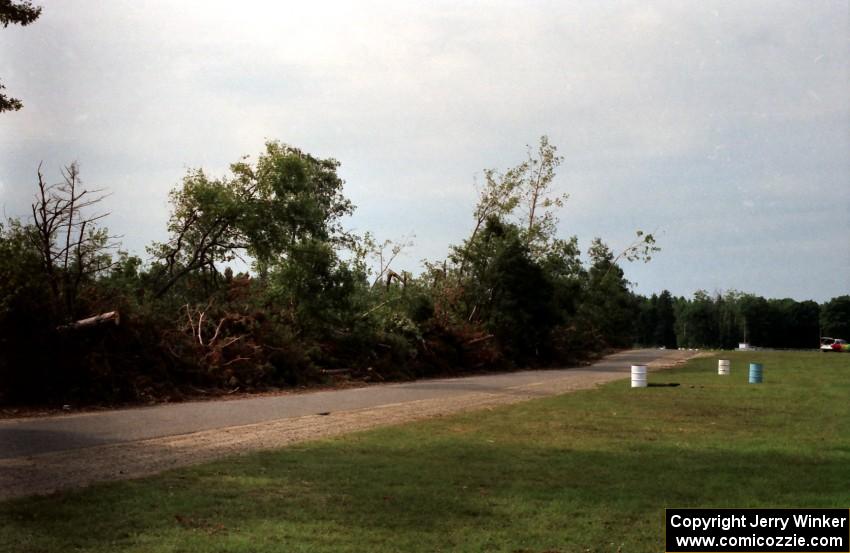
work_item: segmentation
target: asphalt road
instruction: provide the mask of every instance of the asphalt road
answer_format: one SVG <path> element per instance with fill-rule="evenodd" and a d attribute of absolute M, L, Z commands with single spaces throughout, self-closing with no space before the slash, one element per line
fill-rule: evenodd
<path fill-rule="evenodd" d="M 658 350 L 632 350 L 607 357 L 592 366 L 578 369 L 550 369 L 380 385 L 358 388 L 218 401 L 189 402 L 119 410 L 0 421 L 0 460 L 109 444 L 132 442 L 149 439 L 337 411 L 347 411 L 420 400 L 464 395 L 473 392 L 503 392 L 514 387 L 562 379 L 590 371 L 621 372 L 626 378 L 631 364 L 645 364 L 665 356 L 666 352 Z"/>

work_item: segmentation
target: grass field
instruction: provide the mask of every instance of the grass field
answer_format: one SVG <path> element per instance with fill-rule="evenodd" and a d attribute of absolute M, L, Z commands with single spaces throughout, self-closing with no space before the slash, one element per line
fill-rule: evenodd
<path fill-rule="evenodd" d="M 650 382 L 681 385 L 632 390 L 624 380 L 597 389 L 491 410 L 362 433 L 170 472 L 158 477 L 97 486 L 81 492 L 0 503 L 0 551 L 20 552 L 117 551 L 159 552 L 278 551 L 414 552 L 427 551 L 582 552 L 591 551 L 662 552 L 664 507 L 850 507 L 850 355 L 776 352 L 724 353 L 732 362 L 731 377 L 716 376 L 716 358 L 697 359 L 677 370 L 650 374 Z M 763 385 L 747 385 L 746 362 L 764 362 L 766 379 Z"/>

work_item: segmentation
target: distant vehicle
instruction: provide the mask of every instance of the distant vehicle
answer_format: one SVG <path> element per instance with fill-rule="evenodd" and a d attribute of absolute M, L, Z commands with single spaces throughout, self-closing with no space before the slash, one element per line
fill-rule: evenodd
<path fill-rule="evenodd" d="M 850 352 L 850 345 L 845 340 L 827 337 L 822 337 L 820 340 L 820 350 L 823 352 Z"/>

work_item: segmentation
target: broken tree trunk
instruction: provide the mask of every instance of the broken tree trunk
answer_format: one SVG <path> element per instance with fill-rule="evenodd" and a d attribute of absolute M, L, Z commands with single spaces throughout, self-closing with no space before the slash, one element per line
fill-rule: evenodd
<path fill-rule="evenodd" d="M 63 325 L 56 328 L 61 331 L 66 330 L 73 330 L 113 322 L 117 327 L 120 323 L 120 316 L 118 311 L 111 311 Z"/>

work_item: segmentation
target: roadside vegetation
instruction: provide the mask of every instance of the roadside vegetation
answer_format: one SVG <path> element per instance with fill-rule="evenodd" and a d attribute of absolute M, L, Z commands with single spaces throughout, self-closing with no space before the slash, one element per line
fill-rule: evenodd
<path fill-rule="evenodd" d="M 245 157 L 232 164 L 228 175 L 215 177 L 200 169 L 190 170 L 171 194 L 167 241 L 149 245 L 145 258 L 122 251 L 105 226 L 107 215 L 99 210 L 104 191 L 85 189 L 77 163 L 66 167 L 58 184 L 51 184 L 39 166 L 31 219 L 6 221 L 0 230 L 0 403 L 60 404 L 166 401 L 199 394 L 299 386 L 324 381 L 329 373 L 375 381 L 536 365 L 575 363 L 605 349 L 631 346 L 636 302 L 618 262 L 649 259 L 657 249 L 652 236 L 638 231 L 635 242 L 617 253 L 596 238 L 583 259 L 576 238 L 561 239 L 555 211 L 567 198 L 553 183 L 561 157 L 544 136 L 522 163 L 503 172 L 487 170 L 472 212 L 471 233 L 442 260 L 426 261 L 420 275 L 394 270 L 393 262 L 408 243 L 351 234 L 343 223 L 355 208 L 344 194 L 336 159 L 320 159 L 292 146 L 271 140 L 256 159 Z"/>
<path fill-rule="evenodd" d="M 169 472 L 143 480 L 97 485 L 84 491 L 4 502 L 0 507 L 0 549 L 7 551 L 311 551 L 473 551 L 538 552 L 613 551 L 650 552 L 662 549 L 664 507 L 833 507 L 850 503 L 850 412 L 848 375 L 850 356 L 789 352 L 739 352 L 723 354 L 733 362 L 730 377 L 716 375 L 717 358 L 699 358 L 678 369 L 650 374 L 650 383 L 680 384 L 635 390 L 624 380 L 595 389 L 491 410 L 356 434 Z M 747 362 L 764 363 L 765 384 L 747 385 Z"/>
<path fill-rule="evenodd" d="M 123 251 L 105 226 L 108 214 L 99 210 L 105 191 L 86 189 L 77 163 L 65 167 L 60 181 L 52 185 L 40 166 L 36 172 L 31 218 L 7 220 L 0 225 L 0 405 L 72 405 L 174 401 L 189 397 L 313 385 L 334 378 L 379 381 L 537 366 L 575 364 L 606 350 L 633 346 L 728 347 L 747 340 L 760 346 L 817 347 L 818 329 L 842 338 L 850 326 L 850 295 L 825 304 L 765 299 L 735 292 L 713 297 L 699 291 L 692 300 L 672 297 L 668 291 L 647 299 L 633 293 L 621 267 L 624 261 L 649 261 L 658 250 L 653 235 L 638 230 L 632 244 L 613 250 L 597 237 L 583 256 L 576 236 L 565 238 L 555 214 L 568 197 L 554 185 L 561 158 L 544 135 L 521 164 L 503 171 L 486 170 L 471 215 L 469 236 L 449 248 L 447 259 L 425 261 L 419 275 L 394 269 L 394 262 L 410 241 L 379 240 L 370 234 L 356 235 L 346 230 L 345 219 L 355 208 L 345 196 L 336 160 L 318 158 L 293 146 L 270 140 L 258 158 L 241 157 L 225 176 L 213 176 L 201 169 L 191 169 L 171 192 L 167 241 L 151 244 L 144 257 Z"/>

